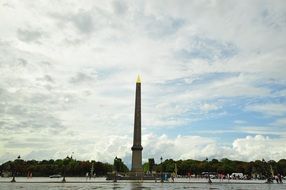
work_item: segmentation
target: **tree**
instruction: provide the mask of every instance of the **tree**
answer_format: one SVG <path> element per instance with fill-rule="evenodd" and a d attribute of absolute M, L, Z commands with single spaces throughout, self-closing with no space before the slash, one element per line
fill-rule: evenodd
<path fill-rule="evenodd" d="M 145 162 L 142 167 L 143 167 L 144 174 L 145 173 L 149 171 L 149 163 L 147 162 Z"/>
<path fill-rule="evenodd" d="M 150 158 L 148 160 L 148 164 L 149 168 L 148 169 L 150 170 L 148 170 L 151 174 L 154 168 L 155 162 L 154 158 Z"/>
<path fill-rule="evenodd" d="M 115 157 L 114 162 L 114 167 L 115 171 L 120 172 L 121 172 L 125 173 L 129 171 L 128 167 L 123 163 L 121 158 L 119 158 Z"/>
<path fill-rule="evenodd" d="M 279 173 L 284 176 L 286 175 L 286 159 L 282 159 L 278 161 L 277 165 L 277 169 L 278 173 Z"/>

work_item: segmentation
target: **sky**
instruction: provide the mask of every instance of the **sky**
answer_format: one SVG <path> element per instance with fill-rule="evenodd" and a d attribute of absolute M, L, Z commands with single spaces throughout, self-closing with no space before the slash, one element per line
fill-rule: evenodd
<path fill-rule="evenodd" d="M 219 159 L 226 158 L 245 161 L 260 160 L 279 160 L 286 157 L 286 4 L 284 0 L 240 0 L 189 0 L 123 1 L 67 0 L 1 0 L 0 7 L 0 163 L 14 159 L 19 155 L 24 159 L 61 159 L 70 155 L 79 160 L 95 160 L 112 163 L 115 156 L 122 158 L 126 164 L 130 166 L 133 131 L 136 77 L 140 73 L 142 84 L 142 132 L 143 162 L 153 157 L 158 164 L 161 156 L 165 159 Z"/>

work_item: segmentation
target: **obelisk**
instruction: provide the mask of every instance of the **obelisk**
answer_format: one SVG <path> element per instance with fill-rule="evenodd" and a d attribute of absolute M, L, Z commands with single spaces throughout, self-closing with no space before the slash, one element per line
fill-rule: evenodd
<path fill-rule="evenodd" d="M 134 128 L 133 145 L 131 149 L 132 151 L 132 165 L 131 172 L 136 173 L 136 175 L 143 173 L 142 160 L 142 152 L 143 148 L 141 144 L 141 83 L 140 76 L 138 75 L 136 83 L 136 87 L 135 106 L 134 124 Z"/>

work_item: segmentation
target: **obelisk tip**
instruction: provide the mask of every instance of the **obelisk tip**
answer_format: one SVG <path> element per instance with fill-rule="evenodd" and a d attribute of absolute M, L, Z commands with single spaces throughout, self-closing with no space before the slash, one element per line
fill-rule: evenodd
<path fill-rule="evenodd" d="M 141 83 L 140 74 L 139 76 L 138 74 L 136 83 Z"/>

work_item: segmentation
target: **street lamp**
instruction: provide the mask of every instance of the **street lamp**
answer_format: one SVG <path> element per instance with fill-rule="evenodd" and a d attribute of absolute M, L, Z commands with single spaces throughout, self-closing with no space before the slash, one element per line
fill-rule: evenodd
<path fill-rule="evenodd" d="M 207 166 L 207 168 L 208 172 L 207 170 L 208 174 L 208 183 L 212 183 L 211 178 L 210 180 L 210 176 L 209 165 L 208 158 L 206 158 Z"/>
<path fill-rule="evenodd" d="M 14 160 L 11 164 L 12 170 L 12 177 L 13 177 L 11 181 L 12 182 L 16 182 L 15 177 L 15 162 Z"/>
<path fill-rule="evenodd" d="M 16 165 L 15 161 L 20 159 L 21 158 L 20 155 L 19 155 L 16 160 L 13 161 L 11 165 L 12 167 L 12 177 L 13 177 L 11 181 L 12 182 L 16 182 L 15 177 L 15 171 L 16 173 L 15 169 L 16 171 Z"/>
<path fill-rule="evenodd" d="M 163 170 L 162 159 L 163 161 L 162 155 L 160 159 L 161 163 L 161 182 L 163 182 Z"/>
<path fill-rule="evenodd" d="M 119 160 L 117 157 L 117 155 L 114 160 L 114 182 L 117 182 L 117 172 L 119 168 L 119 162 L 118 164 Z"/>
<path fill-rule="evenodd" d="M 66 175 L 66 166 L 68 163 L 70 158 L 67 156 L 63 161 L 64 168 L 62 169 L 64 169 L 63 172 L 63 177 L 62 182 L 65 183 L 66 181 L 65 177 Z"/>

